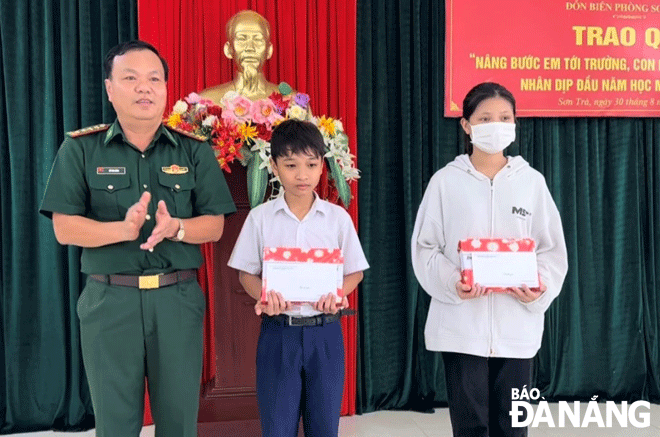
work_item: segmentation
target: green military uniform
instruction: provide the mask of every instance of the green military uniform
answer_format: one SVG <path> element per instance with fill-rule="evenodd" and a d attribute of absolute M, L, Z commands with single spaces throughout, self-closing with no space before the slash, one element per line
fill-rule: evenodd
<path fill-rule="evenodd" d="M 55 212 L 70 215 L 77 215 L 104 222 L 124 220 L 127 210 L 138 201 L 143 192 L 149 191 L 152 195 L 146 220 L 137 239 L 95 248 L 82 248 L 81 271 L 91 275 L 151 275 L 198 268 L 202 262 L 199 246 L 165 239 L 152 252 L 140 249 L 139 245 L 147 240 L 156 224 L 155 216 L 158 200 L 164 200 L 171 216 L 180 218 L 226 214 L 235 210 L 228 188 L 210 147 L 205 140 L 163 126 L 159 127 L 150 145 L 142 152 L 127 142 L 119 122 L 110 125 L 101 125 L 68 134 L 56 157 L 39 212 L 49 217 Z M 202 362 L 204 298 L 202 291 L 194 278 L 184 278 L 173 285 L 146 290 L 131 286 L 111 285 L 89 277 L 78 302 L 83 357 L 95 411 L 97 436 L 138 436 L 142 424 L 144 381 L 146 373 L 157 436 L 195 436 Z"/>

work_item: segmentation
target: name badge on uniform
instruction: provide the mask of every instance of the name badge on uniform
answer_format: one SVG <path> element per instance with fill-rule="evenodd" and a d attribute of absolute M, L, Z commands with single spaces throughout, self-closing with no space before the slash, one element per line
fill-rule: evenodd
<path fill-rule="evenodd" d="M 125 175 L 126 173 L 126 168 L 124 167 L 97 167 L 97 174 L 100 175 Z"/>
<path fill-rule="evenodd" d="M 189 171 L 187 167 L 183 167 L 176 165 L 172 165 L 168 167 L 162 167 L 162 171 L 167 174 L 169 174 L 178 175 L 187 173 Z"/>

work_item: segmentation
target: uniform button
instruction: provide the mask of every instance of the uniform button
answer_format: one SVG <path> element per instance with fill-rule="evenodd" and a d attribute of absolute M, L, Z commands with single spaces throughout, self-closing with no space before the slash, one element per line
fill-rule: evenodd
<path fill-rule="evenodd" d="M 148 188 L 147 184 L 143 184 L 143 188 L 146 189 Z"/>
<path fill-rule="evenodd" d="M 179 184 L 175 184 L 175 187 L 177 190 L 180 189 L 180 185 Z"/>
<path fill-rule="evenodd" d="M 113 185 L 109 185 L 106 187 L 110 190 L 114 189 L 114 186 Z"/>
<path fill-rule="evenodd" d="M 146 157 L 145 154 L 141 154 L 141 157 L 144 158 Z"/>
<path fill-rule="evenodd" d="M 150 214 L 146 214 L 145 218 L 147 221 L 151 219 L 151 218 Z"/>

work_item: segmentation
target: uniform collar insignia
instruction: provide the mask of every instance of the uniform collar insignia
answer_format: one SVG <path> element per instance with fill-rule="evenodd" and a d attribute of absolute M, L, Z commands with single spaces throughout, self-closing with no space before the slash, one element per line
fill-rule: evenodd
<path fill-rule="evenodd" d="M 123 131 L 122 131 L 120 126 L 118 120 L 115 120 L 115 121 L 109 128 L 104 139 L 104 145 L 108 145 L 112 139 L 116 137 L 118 135 L 122 135 L 123 138 Z"/>

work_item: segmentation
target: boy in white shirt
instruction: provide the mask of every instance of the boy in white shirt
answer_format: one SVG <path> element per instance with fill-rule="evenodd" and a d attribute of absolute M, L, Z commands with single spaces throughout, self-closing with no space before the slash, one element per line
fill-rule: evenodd
<path fill-rule="evenodd" d="M 228 263 L 230 267 L 239 270 L 239 280 L 249 295 L 256 299 L 255 312 L 263 318 L 257 349 L 257 397 L 263 436 L 297 437 L 299 419 L 302 414 L 305 437 L 337 437 L 344 377 L 344 350 L 340 319 L 343 310 L 349 306 L 346 296 L 354 290 L 363 277 L 363 271 L 369 267 L 350 216 L 343 208 L 320 199 L 314 191 L 322 172 L 325 147 L 321 133 L 312 123 L 296 120 L 286 120 L 274 129 L 271 140 L 272 169 L 284 188 L 284 195 L 254 208 L 247 217 Z M 325 295 L 313 304 L 292 305 L 276 290 L 268 290 L 266 303 L 261 302 L 263 254 L 264 247 L 296 247 L 306 250 L 313 248 L 341 249 L 344 259 L 343 271 L 344 277 L 342 302 L 338 305 L 334 294 Z"/>

